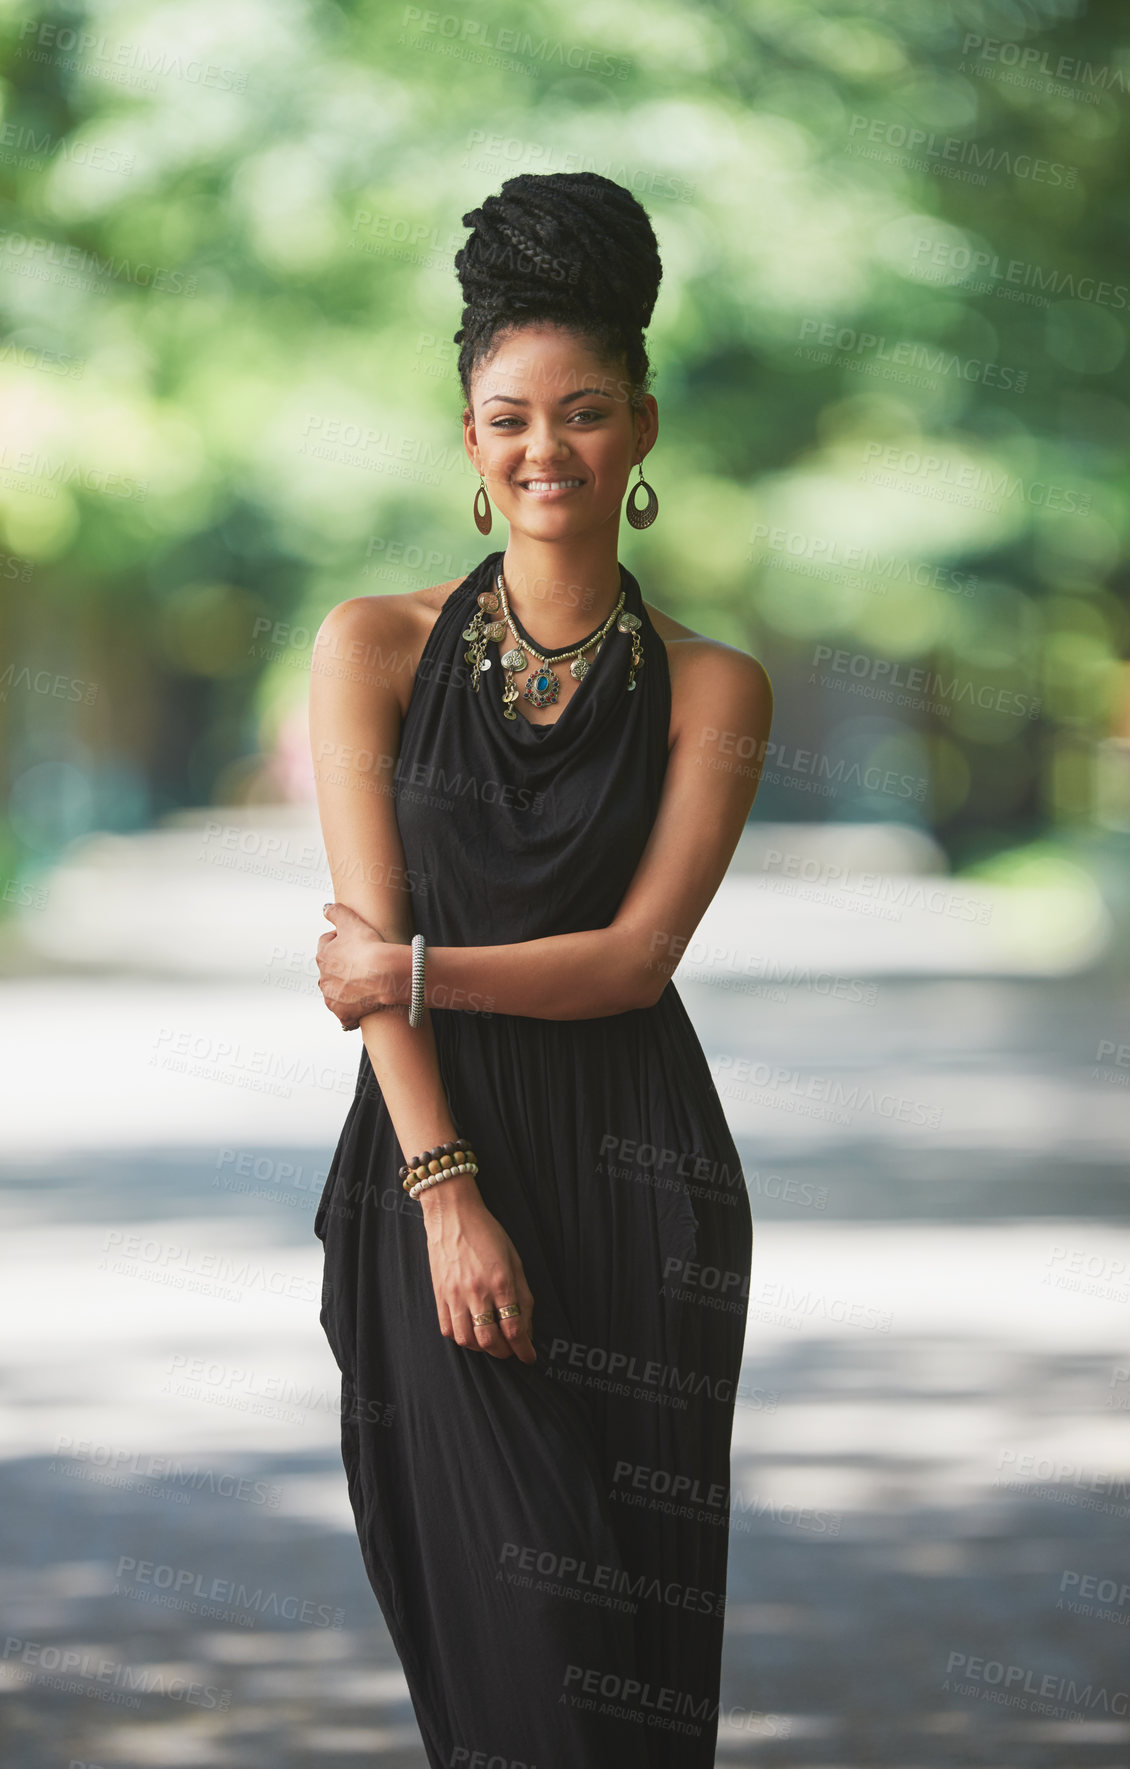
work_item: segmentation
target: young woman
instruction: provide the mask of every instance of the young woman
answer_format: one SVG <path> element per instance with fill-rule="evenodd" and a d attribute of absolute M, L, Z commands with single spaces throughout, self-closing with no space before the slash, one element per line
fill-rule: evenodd
<path fill-rule="evenodd" d="M 493 501 L 510 533 L 466 578 L 415 593 L 351 598 L 320 627 L 312 668 L 310 725 L 321 821 L 336 897 L 317 954 L 325 1002 L 364 1041 L 357 1085 L 314 1221 L 325 1250 L 322 1323 L 342 1373 L 342 1453 L 365 1567 L 399 1654 L 432 1769 L 488 1763 L 554 1769 L 705 1769 L 714 1762 L 726 1580 L 730 1440 L 744 1337 L 753 1222 L 739 1160 L 701 1047 L 670 976 L 724 875 L 750 811 L 772 716 L 772 688 L 760 663 L 650 606 L 617 555 L 620 510 L 635 467 L 649 502 L 628 519 L 646 527 L 657 505 L 641 469 L 659 428 L 643 339 L 662 273 L 649 217 L 627 190 L 595 173 L 516 177 L 463 220 L 474 231 L 455 259 L 466 301 L 459 333 L 465 447 L 481 477 L 473 512 L 485 534 Z M 414 960 L 417 1006 L 406 1012 Z"/>

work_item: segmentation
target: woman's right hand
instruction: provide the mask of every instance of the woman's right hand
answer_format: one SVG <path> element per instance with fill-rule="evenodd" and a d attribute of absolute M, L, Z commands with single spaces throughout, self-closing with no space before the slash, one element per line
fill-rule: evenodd
<path fill-rule="evenodd" d="M 510 1237 L 479 1196 L 471 1198 L 458 1195 L 459 1177 L 443 1182 L 421 1194 L 427 1231 L 429 1258 L 441 1333 L 467 1349 L 483 1350 L 500 1359 L 515 1355 L 526 1364 L 537 1360 L 532 1340 L 533 1298 L 526 1281 L 522 1263 Z M 496 1322 L 475 1323 L 471 1317 L 512 1302 L 521 1305 L 521 1313 Z M 445 1200 L 437 1194 L 450 1192 Z"/>

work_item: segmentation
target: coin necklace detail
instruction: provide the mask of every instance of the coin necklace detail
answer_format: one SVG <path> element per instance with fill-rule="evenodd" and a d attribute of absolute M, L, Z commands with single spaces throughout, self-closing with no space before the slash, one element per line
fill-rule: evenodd
<path fill-rule="evenodd" d="M 463 657 L 471 667 L 471 686 L 478 692 L 480 671 L 491 668 L 491 660 L 484 655 L 488 639 L 501 645 L 508 633 L 514 642 L 499 658 L 506 676 L 503 693 L 504 717 L 511 720 L 518 718 L 513 706 L 519 694 L 512 673 L 528 667 L 527 651 L 539 665 L 527 678 L 523 695 L 538 709 L 556 703 L 561 682 L 551 665 L 570 660 L 570 673 L 578 682 L 587 673 L 614 621 L 619 631 L 630 634 L 633 643 L 627 683 L 628 692 L 636 687 L 636 671 L 642 665 L 641 624 L 639 617 L 624 608 L 623 588 L 611 613 L 602 626 L 576 646 L 542 654 L 528 639 L 520 640 L 509 606 L 501 567 L 496 574 L 497 589 L 478 593 L 476 614 L 461 636 L 470 644 Z M 496 615 L 501 607 L 503 618 L 486 620 L 487 615 Z M 582 655 L 592 649 L 592 659 Z"/>

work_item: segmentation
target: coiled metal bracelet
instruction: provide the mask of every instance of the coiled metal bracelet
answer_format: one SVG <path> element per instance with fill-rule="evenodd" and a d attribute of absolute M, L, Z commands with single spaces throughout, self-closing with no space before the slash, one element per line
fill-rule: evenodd
<path fill-rule="evenodd" d="M 424 936 L 419 933 L 415 933 L 411 942 L 412 954 L 411 993 L 408 1020 L 411 1027 L 418 1027 L 421 1022 L 425 1001 L 425 960 L 426 946 Z"/>

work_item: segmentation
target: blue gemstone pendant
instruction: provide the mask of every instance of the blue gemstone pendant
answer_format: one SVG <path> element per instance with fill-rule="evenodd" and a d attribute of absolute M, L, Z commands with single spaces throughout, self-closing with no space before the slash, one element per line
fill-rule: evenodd
<path fill-rule="evenodd" d="M 554 704 L 558 698 L 560 682 L 555 672 L 547 666 L 543 665 L 531 671 L 524 688 L 524 696 L 536 707 L 545 707 Z"/>

